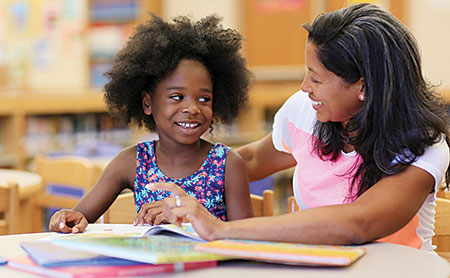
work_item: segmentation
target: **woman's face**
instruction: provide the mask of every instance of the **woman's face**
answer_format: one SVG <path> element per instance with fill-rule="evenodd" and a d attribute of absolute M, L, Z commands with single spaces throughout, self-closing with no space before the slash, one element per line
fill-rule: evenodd
<path fill-rule="evenodd" d="M 313 109 L 316 110 L 316 116 L 320 122 L 342 122 L 345 127 L 349 119 L 359 112 L 363 106 L 364 100 L 364 90 L 362 78 L 353 84 L 346 83 L 343 79 L 327 69 L 320 61 L 317 55 L 315 46 L 312 42 L 307 42 L 306 49 L 306 57 L 307 73 L 303 81 L 301 88 L 304 92 L 308 93 L 311 100 Z"/>

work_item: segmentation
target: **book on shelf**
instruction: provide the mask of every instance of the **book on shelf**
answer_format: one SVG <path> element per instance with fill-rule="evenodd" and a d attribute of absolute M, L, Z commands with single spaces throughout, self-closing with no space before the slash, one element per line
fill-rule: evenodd
<path fill-rule="evenodd" d="M 363 256 L 366 252 L 363 247 L 347 246 L 317 245 L 272 242 L 241 240 L 218 240 L 200 244 L 196 246 L 197 250 L 236 258 L 286 264 L 317 266 L 348 266 Z"/>
<path fill-rule="evenodd" d="M 162 264 L 155 265 L 140 263 L 135 263 L 127 265 L 94 265 L 81 266 L 45 267 L 39 265 L 34 262 L 28 257 L 17 257 L 13 258 L 8 258 L 8 262 L 7 267 L 26 272 L 38 275 L 42 277 L 69 278 L 89 278 L 94 277 L 98 278 L 105 277 L 121 277 L 144 276 L 155 274 L 185 271 L 204 268 L 217 266 L 217 261 L 190 262 L 184 263 Z"/>
<path fill-rule="evenodd" d="M 107 231 L 105 224 L 102 232 L 99 226 L 95 225 L 96 232 L 88 229 L 86 233 L 74 234 L 57 234 L 45 239 L 53 244 L 87 252 L 129 260 L 147 263 L 160 264 L 181 262 L 212 261 L 227 259 L 227 257 L 194 250 L 196 245 L 204 241 L 196 234 L 191 225 L 185 224 L 181 227 L 169 224 L 165 225 L 147 226 L 137 226 L 134 234 L 133 231 L 133 225 L 129 225 L 130 229 L 128 233 L 123 233 L 119 231 Z M 112 225 L 111 230 L 117 229 L 117 225 Z"/>

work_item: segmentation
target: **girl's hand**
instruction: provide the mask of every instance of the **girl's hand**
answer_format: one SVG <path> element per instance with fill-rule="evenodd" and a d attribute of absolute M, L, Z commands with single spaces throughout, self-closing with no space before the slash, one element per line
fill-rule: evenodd
<path fill-rule="evenodd" d="M 198 234 L 201 237 L 206 240 L 215 240 L 220 238 L 219 234 L 225 234 L 224 231 L 226 227 L 227 223 L 218 219 L 199 203 L 195 198 L 190 196 L 186 197 L 170 197 L 164 199 L 164 212 L 165 219 L 174 224 L 180 226 L 183 221 L 186 220 L 191 223 L 194 229 Z"/>
<path fill-rule="evenodd" d="M 163 201 L 157 201 L 155 202 L 149 203 L 142 205 L 141 209 L 137 215 L 133 225 L 138 225 L 142 224 L 147 223 L 151 225 L 157 225 L 165 223 L 169 223 L 169 222 L 165 220 L 163 213 Z"/>
<path fill-rule="evenodd" d="M 220 230 L 225 228 L 226 223 L 218 219 L 199 203 L 194 197 L 190 196 L 178 186 L 172 183 L 157 183 L 146 186 L 152 190 L 162 190 L 171 192 L 173 197 L 168 197 L 163 200 L 163 213 L 165 220 L 176 225 L 181 226 L 181 222 L 190 222 L 195 230 L 199 235 L 201 237 L 207 240 L 218 239 L 217 232 Z"/>
<path fill-rule="evenodd" d="M 79 233 L 84 231 L 88 225 L 88 221 L 83 214 L 77 211 L 69 209 L 63 209 L 58 211 L 51 217 L 49 225 L 49 230 L 54 232 L 71 233 Z"/>
<path fill-rule="evenodd" d="M 163 214 L 163 201 L 157 201 L 151 203 L 145 204 L 142 206 L 133 224 L 135 225 L 147 223 L 152 225 L 156 225 L 164 223 L 169 223 L 165 218 Z M 160 190 L 167 191 L 171 192 L 173 196 L 177 195 L 178 196 L 190 196 L 186 192 L 174 183 L 151 183 L 145 187 L 151 190 Z"/>

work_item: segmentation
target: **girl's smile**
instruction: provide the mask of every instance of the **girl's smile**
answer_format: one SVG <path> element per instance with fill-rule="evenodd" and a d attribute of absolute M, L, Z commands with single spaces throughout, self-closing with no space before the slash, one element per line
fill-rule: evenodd
<path fill-rule="evenodd" d="M 209 72 L 203 64 L 196 60 L 188 59 L 184 59 L 179 62 L 177 67 L 164 79 L 158 84 L 151 96 L 145 92 L 143 102 L 144 112 L 148 115 L 152 114 L 155 121 L 160 140 L 166 140 L 175 142 L 179 144 L 192 144 L 197 142 L 202 134 L 210 127 L 213 115 L 212 105 L 213 101 L 213 86 Z"/>

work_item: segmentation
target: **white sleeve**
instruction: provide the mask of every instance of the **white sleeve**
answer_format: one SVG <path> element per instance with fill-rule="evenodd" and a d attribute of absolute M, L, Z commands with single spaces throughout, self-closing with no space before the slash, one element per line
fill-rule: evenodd
<path fill-rule="evenodd" d="M 292 140 L 292 133 L 293 127 L 302 129 L 312 134 L 312 129 L 316 120 L 315 113 L 312 107 L 308 94 L 302 91 L 298 91 L 289 98 L 276 113 L 274 119 L 272 139 L 275 148 L 279 151 L 291 153 L 293 145 Z"/>
<path fill-rule="evenodd" d="M 295 101 L 294 100 L 296 94 L 301 93 L 297 91 L 297 93 L 291 96 L 282 106 L 277 112 L 274 117 L 274 121 L 272 135 L 272 139 L 275 149 L 279 151 L 291 153 L 292 147 L 292 142 L 289 130 L 289 117 L 291 114 L 292 107 Z"/>
<path fill-rule="evenodd" d="M 450 155 L 449 152 L 449 148 L 447 144 L 444 135 L 443 138 L 437 143 L 431 146 L 427 147 L 423 155 L 418 158 L 415 162 L 411 164 L 424 170 L 431 174 L 435 180 L 435 190 L 438 190 L 440 186 L 444 180 L 447 169 L 449 165 L 449 159 Z"/>

